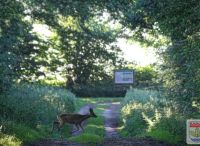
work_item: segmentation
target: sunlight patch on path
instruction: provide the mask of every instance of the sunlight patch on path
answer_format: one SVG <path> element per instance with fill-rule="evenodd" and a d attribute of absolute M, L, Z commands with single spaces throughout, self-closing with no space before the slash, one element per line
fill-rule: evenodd
<path fill-rule="evenodd" d="M 119 136 L 119 135 L 117 131 L 119 123 L 119 119 L 120 111 L 119 112 L 120 106 L 120 102 L 116 102 L 112 103 L 107 103 L 108 107 L 103 113 L 103 115 L 105 119 L 105 124 L 106 138 L 120 137 Z"/>

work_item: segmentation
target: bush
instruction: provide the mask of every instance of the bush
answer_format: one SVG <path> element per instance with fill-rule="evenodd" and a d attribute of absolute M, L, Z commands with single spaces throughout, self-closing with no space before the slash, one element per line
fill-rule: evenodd
<path fill-rule="evenodd" d="M 112 85 L 77 85 L 72 88 L 73 94 L 74 92 L 77 96 L 82 97 L 121 97 L 125 96 L 126 90 L 127 89 L 120 89 L 120 90 L 116 88 Z"/>
<path fill-rule="evenodd" d="M 125 130 L 127 130 L 130 136 L 134 136 L 139 134 L 143 134 L 149 129 L 152 127 L 154 122 L 152 121 L 155 121 L 159 119 L 159 117 L 155 111 L 158 110 L 156 105 L 158 104 L 159 93 L 155 91 L 151 90 L 143 90 L 135 89 L 133 90 L 129 90 L 126 95 L 122 103 L 122 116 L 125 126 Z"/>
<path fill-rule="evenodd" d="M 75 95 L 68 91 L 68 90 L 57 87 L 44 86 L 33 84 L 32 85 L 28 84 L 21 85 L 16 85 L 12 86 L 6 96 L 0 96 L 0 115 L 2 115 L 0 118 L 0 137 L 1 135 L 0 141 L 0 145 L 20 145 L 24 143 L 30 142 L 41 138 L 45 138 L 50 137 L 49 132 L 50 134 L 50 124 L 52 124 L 52 121 L 56 119 L 56 116 L 62 112 L 70 113 L 75 110 L 75 99 L 76 101 Z M 68 135 L 70 129 L 69 126 L 65 126 L 65 131 Z M 59 136 L 54 134 L 53 137 L 57 137 Z"/>
<path fill-rule="evenodd" d="M 11 135 L 15 135 L 16 138 L 22 142 L 23 140 L 23 142 L 27 142 L 36 140 L 40 138 L 44 138 L 47 134 L 48 133 L 43 133 L 37 128 L 31 128 L 28 126 L 24 124 L 19 124 L 12 122 L 6 122 L 4 126 L 3 132 L 4 132 L 8 135 L 13 136 Z"/>
<path fill-rule="evenodd" d="M 4 106 L 1 106 L 1 113 L 0 114 L 3 115 L 4 119 L 8 119 L 12 121 L 17 121 L 15 122 L 26 124 L 33 127 L 37 125 L 38 124 L 47 124 L 53 121 L 56 117 L 56 115 L 61 113 L 62 112 L 73 112 L 75 109 L 74 100 L 75 102 L 75 96 L 70 92 L 64 89 L 62 89 L 57 87 L 53 87 L 36 85 L 31 85 L 25 84 L 23 85 L 16 85 L 12 87 L 11 88 L 8 94 L 5 99 L 0 99 L 0 102 L 2 102 Z"/>
<path fill-rule="evenodd" d="M 0 145 L 7 146 L 21 146 L 22 142 L 14 136 L 4 134 L 0 132 Z"/>
<path fill-rule="evenodd" d="M 186 125 L 186 116 L 184 116 L 176 112 L 175 106 L 173 102 L 168 100 L 162 91 L 146 90 L 133 89 L 128 91 L 122 103 L 121 114 L 122 112 L 122 117 L 124 124 L 124 128 L 121 133 L 126 136 L 150 136 L 154 138 L 167 141 L 173 143 L 184 143 L 185 141 Z"/>
<path fill-rule="evenodd" d="M 184 142 L 186 135 L 186 122 L 185 118 L 175 115 L 168 117 L 162 117 L 159 122 L 158 121 L 152 129 L 152 130 L 147 133 L 147 135 L 152 137 L 158 139 L 170 142 L 171 143 L 184 143 Z"/>

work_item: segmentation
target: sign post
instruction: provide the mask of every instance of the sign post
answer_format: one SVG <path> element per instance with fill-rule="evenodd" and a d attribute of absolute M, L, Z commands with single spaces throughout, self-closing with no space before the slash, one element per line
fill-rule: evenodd
<path fill-rule="evenodd" d="M 122 90 L 126 90 L 128 87 L 132 87 L 133 84 L 135 80 L 134 78 L 134 74 L 135 74 L 134 70 L 126 69 L 123 69 L 119 70 L 115 70 L 114 73 L 114 83 L 118 89 Z"/>
<path fill-rule="evenodd" d="M 134 71 L 132 70 L 115 70 L 114 73 L 114 80 L 115 84 L 125 84 L 128 85 L 126 84 L 130 85 L 134 83 Z"/>

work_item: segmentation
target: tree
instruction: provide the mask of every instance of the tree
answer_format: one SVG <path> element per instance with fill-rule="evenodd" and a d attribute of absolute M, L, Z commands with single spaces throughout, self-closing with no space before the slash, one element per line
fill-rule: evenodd
<path fill-rule="evenodd" d="M 152 45 L 152 43 L 149 43 L 149 38 L 153 37 L 154 38 L 160 39 L 159 36 L 163 35 L 167 37 L 169 41 L 165 41 L 169 43 L 160 44 L 160 46 L 169 46 L 165 49 L 160 49 L 160 55 L 161 53 L 164 61 L 163 67 L 163 80 L 165 81 L 165 85 L 169 91 L 171 97 L 181 103 L 180 109 L 187 107 L 192 109 L 192 102 L 199 103 L 199 82 L 200 78 L 198 74 L 200 66 L 199 65 L 200 61 L 199 56 L 199 38 L 200 40 L 199 32 L 200 28 L 199 21 L 200 10 L 199 12 L 200 2 L 197 0 L 188 1 L 186 0 L 162 0 L 158 1 L 154 0 L 137 0 L 133 1 L 126 1 L 121 4 L 121 6 L 115 2 L 115 8 L 123 14 L 121 20 L 125 26 L 127 26 L 134 30 L 134 38 L 139 41 L 145 43 Z M 111 12 L 114 16 L 116 14 L 111 11 Z"/>
<path fill-rule="evenodd" d="M 37 40 L 37 37 L 30 33 L 31 29 L 31 27 L 29 23 L 23 18 L 27 15 L 25 15 L 25 8 L 21 2 L 17 1 L 2 1 L 0 5 L 0 59 L 0 93 L 4 93 L 9 87 L 12 82 L 16 79 L 21 76 L 21 73 L 25 71 L 24 65 L 25 66 L 29 66 L 30 67 L 25 69 L 27 70 L 32 68 L 32 64 L 35 61 L 30 58 L 30 54 L 36 52 L 34 45 L 33 40 Z"/>
<path fill-rule="evenodd" d="M 61 1 L 54 2 L 50 0 L 43 2 L 38 6 L 39 1 L 27 1 L 31 12 L 32 19 L 46 23 L 56 34 L 56 36 L 47 43 L 51 45 L 47 46 L 60 52 L 59 59 L 51 56 L 50 62 L 47 62 L 47 58 L 37 54 L 36 58 L 41 61 L 42 57 L 42 62 L 46 62 L 44 66 L 48 67 L 52 71 L 57 71 L 58 67 L 66 68 L 64 73 L 68 76 L 75 78 L 75 83 L 80 84 L 84 84 L 91 81 L 100 80 L 105 77 L 107 73 L 113 69 L 116 64 L 120 65 L 123 61 L 120 59 L 118 57 L 121 52 L 117 46 L 113 44 L 121 31 L 118 29 L 112 29 L 106 22 L 104 24 L 98 20 L 99 14 L 97 14 L 97 10 L 100 10 L 99 5 L 96 6 L 96 1 L 87 2 L 77 1 L 69 2 Z M 67 66 L 71 64 L 73 66 L 69 72 Z"/>

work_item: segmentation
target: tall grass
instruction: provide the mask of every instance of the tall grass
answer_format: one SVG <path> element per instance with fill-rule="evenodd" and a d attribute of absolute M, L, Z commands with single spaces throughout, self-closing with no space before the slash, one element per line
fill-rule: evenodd
<path fill-rule="evenodd" d="M 122 112 L 122 119 L 124 123 L 124 128 L 121 132 L 122 135 L 130 137 L 135 136 L 150 136 L 154 138 L 167 141 L 173 143 L 185 143 L 185 137 L 186 129 L 185 125 L 186 120 L 183 116 L 176 112 L 176 104 L 169 100 L 168 99 L 167 97 L 162 91 L 148 90 L 133 89 L 128 91 L 122 103 L 121 114 Z"/>
<path fill-rule="evenodd" d="M 4 100 L 4 107 L 0 110 L 4 113 L 0 113 L 6 118 L 8 118 L 15 121 L 24 123 L 29 125 L 34 126 L 40 123 L 41 124 L 46 124 L 55 119 L 56 115 L 62 112 L 72 112 L 75 110 L 74 99 L 75 101 L 75 96 L 70 92 L 64 89 L 63 89 L 56 87 L 45 86 L 35 85 L 29 85 L 25 84 L 27 85 L 13 86 L 10 90 L 10 91 Z"/>
<path fill-rule="evenodd" d="M 75 109 L 75 99 L 76 101 L 75 95 L 68 91 L 68 90 L 57 87 L 44 86 L 33 84 L 24 84 L 22 85 L 16 85 L 12 86 L 7 95 L 3 97 L 0 97 L 0 126 L 2 129 L 0 132 L 1 135 L 4 135 L 4 140 L 0 139 L 1 143 L 6 143 L 5 139 L 9 139 L 8 137 L 16 141 L 26 142 L 34 140 L 40 138 L 45 137 L 49 134 L 51 123 L 55 120 L 57 115 L 64 112 L 69 113 L 73 112 Z"/>

